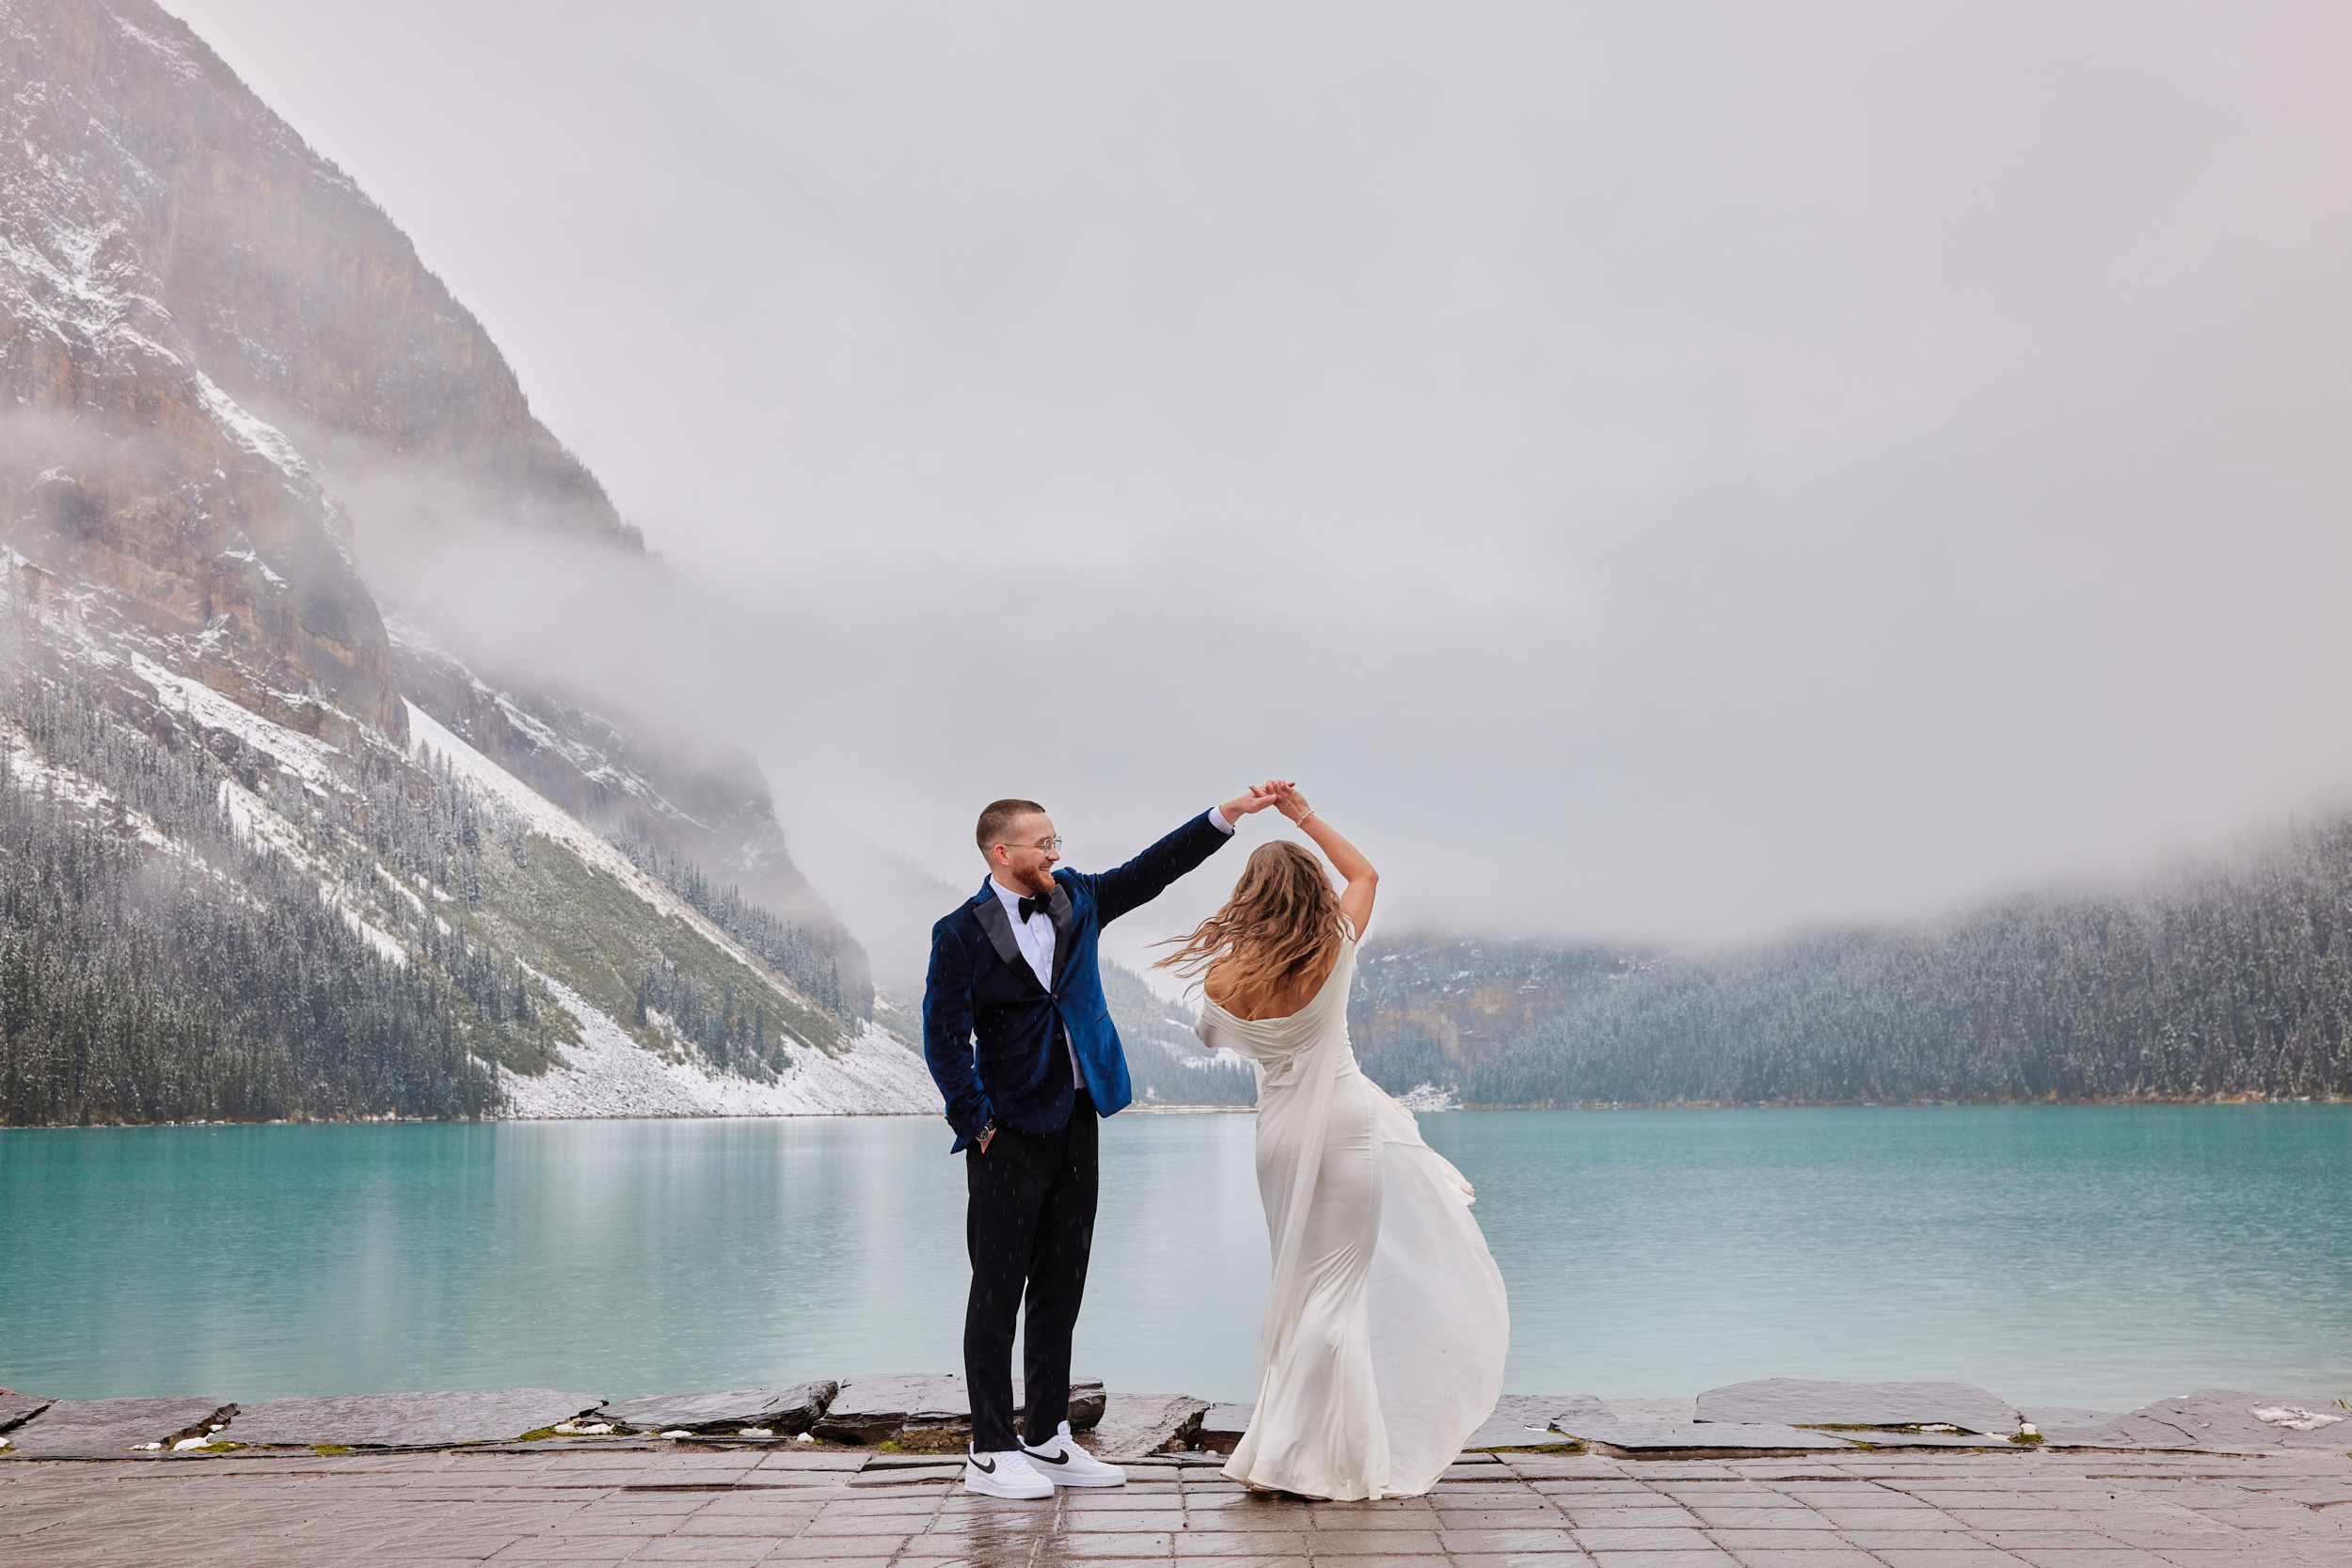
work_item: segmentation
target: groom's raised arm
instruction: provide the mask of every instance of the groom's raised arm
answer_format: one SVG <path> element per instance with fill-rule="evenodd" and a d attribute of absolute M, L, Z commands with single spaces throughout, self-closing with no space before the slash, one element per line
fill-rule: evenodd
<path fill-rule="evenodd" d="M 977 1142 L 993 1112 L 981 1088 L 973 1062 L 972 965 L 950 917 L 935 926 L 923 1009 L 926 1060 L 946 1102 L 946 1115 L 961 1143 Z"/>
<path fill-rule="evenodd" d="M 1232 825 L 1215 809 L 1201 814 L 1122 864 L 1094 877 L 1099 921 L 1105 924 L 1154 898 L 1177 879 L 1196 868 L 1232 836 Z"/>

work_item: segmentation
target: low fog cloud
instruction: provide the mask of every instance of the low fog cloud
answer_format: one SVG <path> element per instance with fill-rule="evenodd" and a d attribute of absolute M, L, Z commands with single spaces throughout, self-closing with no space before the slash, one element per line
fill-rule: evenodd
<path fill-rule="evenodd" d="M 667 558 L 665 577 L 516 557 L 532 609 L 483 578 L 409 587 L 501 625 L 515 650 L 730 725 L 767 763 L 797 855 L 838 887 L 877 846 L 959 885 L 977 882 L 969 820 L 993 795 L 1031 793 L 1053 806 L 1079 865 L 1101 866 L 1251 777 L 1292 774 L 1383 863 L 1387 917 L 1500 930 L 1692 941 L 1928 911 L 2018 884 L 2113 876 L 2233 843 L 2344 797 L 2352 750 L 2338 694 L 2352 639 L 2339 598 L 2352 561 L 2352 198 L 2346 13 L 2327 6 L 927 6 L 353 5 L 203 0 L 181 10 L 269 101 L 381 201 L 501 343 L 535 404 Z M 1198 915 L 1217 890 L 1202 882 L 1139 920 L 1126 947 Z M 588 610 L 638 616 L 626 641 Z"/>

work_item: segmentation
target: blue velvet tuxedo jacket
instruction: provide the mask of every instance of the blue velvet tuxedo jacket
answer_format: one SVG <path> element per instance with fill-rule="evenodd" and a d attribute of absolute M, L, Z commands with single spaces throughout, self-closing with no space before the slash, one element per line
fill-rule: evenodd
<path fill-rule="evenodd" d="M 990 1119 L 1028 1133 L 1056 1131 L 1067 1124 L 1076 1095 L 1063 1033 L 1075 1050 L 1095 1111 L 1105 1117 L 1131 1103 L 1132 1092 L 1123 1052 L 1109 1015 L 1097 963 L 1100 927 L 1153 898 L 1175 879 L 1198 866 L 1228 840 L 1204 813 L 1120 866 L 1092 876 L 1059 868 L 1047 912 L 1056 933 L 1053 985 L 1042 985 L 1021 949 L 992 879 L 973 898 L 935 924 L 924 1006 L 925 1051 L 957 1138 L 951 1153 L 975 1141 Z"/>

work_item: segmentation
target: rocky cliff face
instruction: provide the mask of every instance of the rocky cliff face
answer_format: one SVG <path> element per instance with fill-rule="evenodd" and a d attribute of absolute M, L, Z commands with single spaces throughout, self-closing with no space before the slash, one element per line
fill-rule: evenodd
<path fill-rule="evenodd" d="M 60 194 L 87 199 L 75 227 L 86 240 L 105 233 L 98 266 L 167 313 L 194 359 L 230 397 L 285 428 L 329 468 L 360 470 L 389 462 L 429 466 L 498 517 L 548 524 L 641 548 L 594 478 L 532 414 L 517 380 L 481 325 L 421 263 L 408 239 L 344 174 L 316 154 L 179 21 L 145 0 L 18 0 L 7 12 L 10 106 L 23 144 L 11 150 L 31 212 L 54 213 Z"/>
<path fill-rule="evenodd" d="M 584 467 L 540 423 L 497 347 L 383 212 L 253 95 L 187 27 L 146 0 L 0 0 L 0 529 L 32 567 L 27 598 L 62 593 L 86 638 L 196 680 L 277 724 L 356 753 L 369 736 L 400 744 L 409 728 L 403 695 L 584 821 L 685 856 L 825 939 L 862 991 L 866 959 L 793 866 L 756 764 L 711 736 L 651 735 L 591 693 L 558 697 L 486 667 L 457 625 L 389 633 L 353 541 L 431 536 L 445 551 L 519 528 L 643 561 L 643 544 Z M 132 706 L 151 702 L 151 687 L 124 673 Z"/>
<path fill-rule="evenodd" d="M 208 370 L 166 279 L 175 254 L 183 187 L 204 179 L 201 127 L 225 119 L 250 138 L 293 140 L 280 123 L 244 127 L 219 83 L 234 79 L 162 12 L 141 7 L 136 24 L 100 5 L 13 5 L 0 14 L 0 389 L 6 400 L 0 466 L 8 534 L 34 562 L 119 594 L 164 657 L 257 711 L 314 735 L 355 720 L 395 736 L 403 732 L 381 621 L 350 560 L 348 522 L 293 443 L 241 404 Z"/>

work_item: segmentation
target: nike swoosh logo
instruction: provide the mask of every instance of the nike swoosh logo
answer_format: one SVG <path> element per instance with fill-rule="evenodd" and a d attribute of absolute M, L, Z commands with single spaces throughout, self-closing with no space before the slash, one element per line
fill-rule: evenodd
<path fill-rule="evenodd" d="M 984 1461 L 976 1456 L 967 1456 L 967 1462 L 983 1472 L 993 1474 L 996 1467 L 993 1459 Z"/>
<path fill-rule="evenodd" d="M 1069 1462 L 1070 1455 L 1065 1451 L 1051 1455 L 1033 1449 L 1028 1449 L 1028 1456 L 1033 1462 L 1056 1465 L 1063 1465 Z"/>

